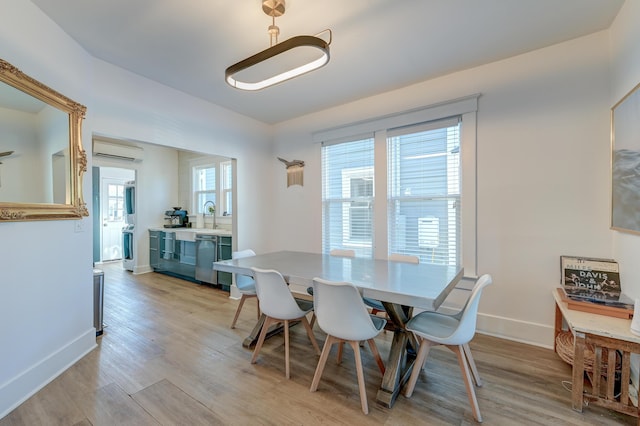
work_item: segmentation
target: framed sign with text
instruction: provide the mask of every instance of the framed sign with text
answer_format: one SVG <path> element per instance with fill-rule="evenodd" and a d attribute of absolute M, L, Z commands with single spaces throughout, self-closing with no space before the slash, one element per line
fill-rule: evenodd
<path fill-rule="evenodd" d="M 609 299 L 618 299 L 621 293 L 621 287 L 618 263 L 614 260 L 608 259 L 566 256 L 561 256 L 561 268 L 562 284 L 565 291 L 569 297 L 599 298 L 604 300 Z"/>

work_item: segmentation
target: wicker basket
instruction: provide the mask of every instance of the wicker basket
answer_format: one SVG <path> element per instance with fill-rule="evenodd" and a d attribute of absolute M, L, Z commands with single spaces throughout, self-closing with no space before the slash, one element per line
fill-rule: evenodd
<path fill-rule="evenodd" d="M 562 360 L 571 365 L 573 365 L 574 348 L 574 335 L 569 331 L 561 331 L 556 338 L 556 351 Z M 594 346 L 588 343 L 585 345 L 584 358 L 584 369 L 588 372 L 593 372 L 593 367 L 595 360 Z M 604 356 L 601 365 L 601 371 L 604 376 L 607 372 L 607 366 L 605 357 Z M 618 358 L 616 369 L 620 369 L 619 363 L 620 361 Z"/>

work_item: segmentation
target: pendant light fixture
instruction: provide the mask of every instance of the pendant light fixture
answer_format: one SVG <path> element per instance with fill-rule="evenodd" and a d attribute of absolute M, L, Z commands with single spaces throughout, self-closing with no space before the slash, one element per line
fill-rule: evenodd
<path fill-rule="evenodd" d="M 331 41 L 331 30 L 326 30 L 314 36 L 304 35 L 292 37 L 281 43 L 278 43 L 279 29 L 275 24 L 275 18 L 283 15 L 285 11 L 285 0 L 263 0 L 262 8 L 265 13 L 272 18 L 272 24 L 267 28 L 270 36 L 270 47 L 227 68 L 225 72 L 225 78 L 228 84 L 236 88 L 249 91 L 256 91 L 282 82 L 317 69 L 328 63 L 330 57 L 329 48 Z M 324 33 L 329 33 L 329 42 L 317 36 Z"/>

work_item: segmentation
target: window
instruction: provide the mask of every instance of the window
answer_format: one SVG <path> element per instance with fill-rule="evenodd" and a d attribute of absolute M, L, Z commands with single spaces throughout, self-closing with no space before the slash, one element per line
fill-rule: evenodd
<path fill-rule="evenodd" d="M 451 264 L 459 264 L 461 259 L 460 248 L 460 191 L 460 144 L 459 119 L 457 118 L 387 132 L 387 149 L 388 249 L 389 253 L 399 253 L 417 255 L 422 263 Z"/>
<path fill-rule="evenodd" d="M 463 264 L 465 277 L 477 277 L 476 234 L 476 117 L 479 95 L 473 95 L 402 113 L 384 116 L 314 133 L 313 140 L 322 144 L 323 253 L 335 248 L 354 249 L 359 257 L 387 258 L 390 253 L 402 253 L 418 255 L 423 263 L 448 264 Z M 386 199 L 386 203 L 374 203 L 374 198 Z"/>
<path fill-rule="evenodd" d="M 328 253 L 331 249 L 340 248 L 355 250 L 357 255 L 363 257 L 373 257 L 373 215 L 374 189 L 374 138 L 369 138 L 332 145 L 322 146 L 323 205 L 323 252 Z"/>
<path fill-rule="evenodd" d="M 198 214 L 206 213 L 208 216 L 210 203 L 207 206 L 207 211 L 204 211 L 204 205 L 210 201 L 215 204 L 216 216 L 228 216 L 232 215 L 233 203 L 233 161 L 223 161 L 223 162 L 212 164 L 192 164 L 193 182 L 193 210 Z M 218 180 L 218 170 L 220 174 Z"/>
<path fill-rule="evenodd" d="M 220 210 L 223 216 L 229 216 L 233 214 L 232 207 L 232 184 L 233 180 L 232 165 L 232 161 L 228 161 L 221 163 L 221 191 Z"/>
<path fill-rule="evenodd" d="M 216 194 L 216 169 L 214 165 L 206 165 L 204 166 L 197 166 L 193 168 L 193 180 L 194 196 L 196 211 L 197 214 L 206 213 L 210 213 L 204 211 L 204 204 L 210 201 L 217 205 Z"/>
<path fill-rule="evenodd" d="M 119 222 L 124 220 L 124 185 L 120 184 L 108 184 L 108 212 L 106 220 L 112 222 Z"/>

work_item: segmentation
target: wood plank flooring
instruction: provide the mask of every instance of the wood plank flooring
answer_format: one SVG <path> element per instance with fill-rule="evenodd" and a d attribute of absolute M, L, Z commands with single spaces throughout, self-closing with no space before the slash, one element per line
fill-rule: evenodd
<path fill-rule="evenodd" d="M 135 276 L 116 263 L 98 266 L 105 271 L 104 335 L 98 338 L 97 348 L 0 421 L 0 426 L 17 425 L 311 425 L 319 424 L 444 425 L 475 424 L 455 356 L 444 348 L 432 348 L 425 370 L 421 375 L 412 398 L 408 399 L 401 395 L 393 408 L 388 409 L 376 404 L 375 397 L 381 376 L 368 348 L 362 351 L 370 413 L 366 417 L 361 411 L 352 351 L 346 348 L 342 364 L 335 364 L 335 348 L 316 393 L 310 393 L 309 389 L 318 358 L 301 326 L 291 328 L 291 380 L 285 379 L 283 336 L 278 334 L 266 342 L 255 365 L 250 364 L 251 352 L 241 345 L 255 323 L 255 299 L 247 300 L 234 331 L 229 326 L 238 303 L 219 290 L 154 273 Z M 636 419 L 596 407 L 585 407 L 584 414 L 571 410 L 571 395 L 561 384 L 571 379 L 571 369 L 553 351 L 478 334 L 470 345 L 485 386 L 476 390 L 485 425 L 603 425 L 636 424 Z M 376 338 L 383 360 L 388 355 L 391 332 Z M 325 335 L 315 326 L 314 331 L 321 345 Z"/>

